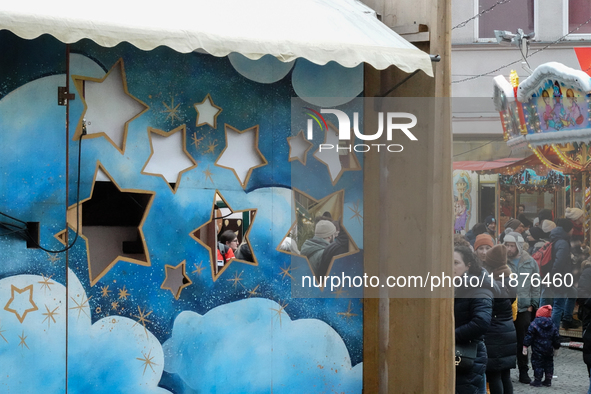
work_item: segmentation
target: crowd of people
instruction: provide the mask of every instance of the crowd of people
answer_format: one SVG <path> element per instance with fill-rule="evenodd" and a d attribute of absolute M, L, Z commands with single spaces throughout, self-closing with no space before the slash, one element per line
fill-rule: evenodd
<path fill-rule="evenodd" d="M 567 208 L 564 218 L 554 219 L 552 211 L 543 208 L 532 223 L 522 214 L 506 221 L 503 230 L 498 238 L 495 218 L 489 215 L 483 223 L 476 224 L 466 235 L 456 234 L 454 240 L 454 276 L 478 277 L 479 286 L 473 287 L 469 279 L 461 282 L 466 286 L 455 288 L 455 344 L 473 347 L 476 355 L 473 363 L 456 366 L 456 393 L 487 393 L 487 384 L 491 394 L 513 394 L 510 369 L 519 369 L 519 382 L 536 387 L 552 385 L 553 367 L 553 356 L 560 346 L 559 328 L 570 329 L 583 326 L 583 360 L 587 365 L 590 381 L 589 394 L 591 394 L 591 330 L 587 330 L 591 317 L 591 261 L 588 248 L 583 245 L 585 213 L 579 208 Z M 574 319 L 573 314 L 578 302 L 578 319 Z M 533 380 L 529 373 L 530 361 L 533 372 Z"/>

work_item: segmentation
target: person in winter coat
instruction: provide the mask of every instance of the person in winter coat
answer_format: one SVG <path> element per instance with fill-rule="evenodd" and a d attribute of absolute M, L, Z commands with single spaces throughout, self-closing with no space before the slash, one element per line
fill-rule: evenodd
<path fill-rule="evenodd" d="M 473 247 L 477 236 L 484 233 L 487 233 L 487 229 L 485 224 L 483 223 L 478 223 L 473 226 L 471 230 L 467 232 L 465 236 L 468 241 Z"/>
<path fill-rule="evenodd" d="M 565 217 L 570 220 L 573 224 L 573 230 L 572 239 L 574 240 L 583 241 L 584 237 L 584 231 L 583 226 L 585 219 L 585 215 L 584 211 L 578 208 L 566 208 Z"/>
<path fill-rule="evenodd" d="M 506 248 L 503 244 L 492 247 L 486 255 L 484 267 L 492 275 L 495 282 L 493 286 L 493 294 L 494 298 L 491 323 L 484 339 L 487 351 L 488 359 L 486 370 L 486 377 L 490 390 L 490 394 L 508 394 L 513 392 L 510 369 L 516 368 L 517 340 L 515 327 L 513 321 L 512 304 L 515 299 L 516 289 L 508 285 L 507 279 L 512 273 L 507 264 L 507 257 Z M 504 287 L 500 281 L 502 277 L 505 278 Z"/>
<path fill-rule="evenodd" d="M 560 339 L 558 329 L 554 324 L 550 317 L 552 314 L 552 307 L 548 305 L 540 307 L 536 315 L 536 317 L 529 327 L 523 346 L 523 353 L 527 355 L 527 347 L 532 346 L 532 366 L 534 370 L 534 380 L 530 384 L 535 387 L 545 386 L 550 387 L 554 369 L 553 361 L 554 351 L 560 348 Z M 545 373 L 545 379 L 542 383 L 542 379 Z"/>
<path fill-rule="evenodd" d="M 471 342 L 477 344 L 477 356 L 471 369 L 467 371 L 456 370 L 456 394 L 474 394 L 479 392 L 483 385 L 483 378 L 487 363 L 487 352 L 482 338 L 489 328 L 491 319 L 493 302 L 491 284 L 485 271 L 481 267 L 479 261 L 469 248 L 459 246 L 454 248 L 454 277 L 464 277 L 463 285 L 455 288 L 454 316 L 455 320 L 455 341 L 459 344 L 465 344 Z M 476 276 L 482 281 L 482 287 L 470 287 L 469 282 L 470 278 Z"/>
<path fill-rule="evenodd" d="M 569 219 L 561 218 L 556 221 L 556 228 L 551 231 L 551 241 L 553 244 L 552 254 L 554 258 L 551 264 L 550 275 L 551 287 L 549 289 L 553 294 L 552 315 L 552 319 L 557 328 L 558 328 L 567 308 L 567 301 L 569 294 L 569 288 L 564 283 L 565 276 L 568 274 L 572 275 L 572 271 L 571 248 L 570 241 L 573 229 L 572 223 Z M 559 286 L 553 285 L 556 278 L 562 278 L 562 284 Z M 543 293 L 541 297 L 545 297 Z"/>
<path fill-rule="evenodd" d="M 531 280 L 525 278 L 531 278 L 534 274 L 539 275 L 539 269 L 537 263 L 527 252 L 523 250 L 523 244 L 524 240 L 520 234 L 514 232 L 508 234 L 505 238 L 505 245 L 507 248 L 508 265 L 512 272 L 517 275 L 517 316 L 514 322 L 517 339 L 517 344 L 516 348 L 519 373 L 519 381 L 525 384 L 529 384 L 531 380 L 528 374 L 528 359 L 527 355 L 523 355 L 521 351 L 526 332 L 532 320 L 534 311 L 539 306 L 540 292 L 540 287 L 533 284 Z"/>
<path fill-rule="evenodd" d="M 590 384 L 588 393 L 591 394 L 591 331 L 590 327 L 591 319 L 591 260 L 587 259 L 582 264 L 582 273 L 578 283 L 578 293 L 580 309 L 579 312 L 579 316 L 582 320 L 583 332 L 583 360 L 587 367 L 590 379 Z"/>
<path fill-rule="evenodd" d="M 321 277 L 327 275 L 330 264 L 335 256 L 348 252 L 349 241 L 348 234 L 344 231 L 338 231 L 335 223 L 329 220 L 319 220 L 316 224 L 314 237 L 305 241 L 302 246 L 300 253 L 308 258 L 314 274 L 319 282 Z"/>
<path fill-rule="evenodd" d="M 489 234 L 494 239 L 492 240 L 496 239 L 497 234 L 496 233 L 496 221 L 494 217 L 495 216 L 490 215 L 485 218 L 485 219 L 484 223 L 486 227 L 486 229 Z"/>
<path fill-rule="evenodd" d="M 545 233 L 541 227 L 532 227 L 530 230 L 530 234 L 531 240 L 528 240 L 529 246 L 528 254 L 531 256 L 547 242 L 549 242 L 550 238 L 550 233 Z"/>

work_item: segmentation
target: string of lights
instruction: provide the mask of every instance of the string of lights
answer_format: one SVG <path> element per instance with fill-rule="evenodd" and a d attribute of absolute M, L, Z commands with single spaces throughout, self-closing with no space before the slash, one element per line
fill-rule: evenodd
<path fill-rule="evenodd" d="M 582 27 L 590 23 L 591 23 L 591 17 L 588 20 L 582 23 L 558 39 L 535 51 L 534 51 L 525 57 L 528 58 L 547 49 L 552 46 L 564 40 L 565 38 L 579 30 Z M 492 74 L 505 68 L 522 61 L 522 59 L 519 59 L 504 65 L 488 72 L 476 75 L 466 78 L 450 82 L 453 83 L 459 83 L 468 81 L 472 80 Z"/>
<path fill-rule="evenodd" d="M 484 10 L 470 18 L 463 22 L 453 27 L 452 30 L 459 28 L 465 27 L 469 22 L 489 12 L 496 7 L 501 4 L 504 4 L 509 2 L 512 0 L 500 0 L 489 8 L 485 10 Z"/>

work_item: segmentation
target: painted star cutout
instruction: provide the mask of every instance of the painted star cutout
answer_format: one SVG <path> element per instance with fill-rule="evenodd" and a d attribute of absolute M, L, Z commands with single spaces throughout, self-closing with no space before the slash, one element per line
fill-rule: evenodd
<path fill-rule="evenodd" d="M 258 148 L 259 130 L 258 125 L 241 131 L 227 124 L 225 126 L 226 146 L 216 161 L 214 165 L 233 171 L 241 185 L 245 190 L 252 172 L 255 169 L 267 165 L 267 161 Z"/>
<path fill-rule="evenodd" d="M 75 85 L 84 105 L 84 111 L 74 136 L 75 141 L 82 136 L 82 119 L 86 119 L 87 138 L 104 137 L 123 155 L 127 137 L 128 123 L 138 117 L 150 108 L 147 105 L 130 94 L 127 88 L 123 61 L 121 58 L 102 79 L 73 76 Z"/>
<path fill-rule="evenodd" d="M 312 222 L 314 217 L 320 216 L 326 211 L 331 212 L 333 220 L 339 220 L 343 217 L 344 195 L 344 190 L 340 190 L 329 195 L 319 200 L 317 200 L 299 190 L 294 188 L 293 193 L 292 205 L 295 207 L 295 212 L 292 216 L 296 219 L 276 249 L 280 252 L 299 257 L 305 258 L 313 274 L 317 275 L 312 268 L 309 260 L 306 256 L 281 249 L 281 245 L 290 234 L 294 233 L 297 227 L 298 219 L 297 218 L 301 216 L 304 220 Z M 359 250 L 352 238 L 349 235 L 349 252 L 334 256 L 331 261 L 325 275 L 329 275 L 335 260 L 358 252 Z M 298 207 L 295 203 L 298 199 L 296 195 L 301 199 L 307 199 L 311 208 L 307 211 L 300 211 L 305 207 Z M 340 231 L 348 232 L 341 221 Z"/>
<path fill-rule="evenodd" d="M 349 303 L 348 308 L 346 312 L 338 312 L 337 315 L 339 315 L 343 318 L 347 318 L 346 319 L 348 322 L 353 316 L 357 316 L 357 314 L 353 313 L 352 312 L 351 301 L 349 301 Z"/>
<path fill-rule="evenodd" d="M 25 347 L 30 350 L 25 340 L 26 340 L 27 336 L 24 336 L 24 329 L 22 332 L 22 335 L 19 336 L 20 342 L 18 346 L 22 347 L 24 350 L 24 346 Z"/>
<path fill-rule="evenodd" d="M 283 305 L 280 303 L 279 304 L 280 307 L 277 309 L 273 308 L 269 308 L 272 310 L 276 312 L 276 317 L 278 317 L 280 323 L 280 327 L 281 327 L 282 321 L 281 322 L 282 314 L 285 313 L 285 308 L 290 304 L 287 304 L 287 303 Z"/>
<path fill-rule="evenodd" d="M 119 289 L 118 294 L 118 299 L 122 299 L 127 300 L 127 299 L 130 295 L 130 294 L 126 288 L 125 284 L 122 289 Z"/>
<path fill-rule="evenodd" d="M 33 285 L 29 285 L 22 289 L 18 288 L 11 284 L 11 297 L 5 306 L 4 310 L 15 314 L 20 323 L 23 323 L 28 313 L 33 312 L 39 310 L 33 300 Z M 19 295 L 16 304 L 20 307 L 19 310 L 14 309 L 10 308 L 11 304 L 15 301 L 15 293 Z M 28 292 L 28 300 L 25 302 L 23 302 L 24 298 L 22 296 L 23 293 L 27 297 Z M 22 310 L 22 304 L 28 304 L 26 309 Z"/>
<path fill-rule="evenodd" d="M 176 193 L 181 181 L 182 174 L 192 169 L 197 167 L 197 163 L 189 153 L 186 148 L 186 126 L 182 125 L 169 132 L 164 131 L 152 128 L 148 128 L 148 134 L 150 138 L 150 143 L 151 153 L 142 170 L 141 173 L 149 175 L 160 176 L 166 183 L 170 187 L 172 192 Z M 170 183 L 175 183 L 175 187 L 170 186 Z"/>
<path fill-rule="evenodd" d="M 78 320 L 82 312 L 87 315 L 90 319 L 90 317 L 85 308 L 89 308 L 88 302 L 92 297 L 84 299 L 86 295 L 82 295 L 81 298 L 81 302 L 79 303 L 72 297 L 70 297 L 74 302 L 77 305 L 68 309 L 73 310 L 78 310 L 78 314 L 77 318 Z"/>
<path fill-rule="evenodd" d="M 94 187 L 99 176 L 108 179 L 115 187 L 118 193 L 125 193 L 143 194 L 147 195 L 147 202 L 140 222 L 137 227 L 138 236 L 142 243 L 144 260 L 119 254 L 120 247 L 122 239 L 119 238 L 116 233 L 102 232 L 98 235 L 94 233 L 90 234 L 84 234 L 84 228 L 78 236 L 86 241 L 86 253 L 88 261 L 88 267 L 90 283 L 92 287 L 111 270 L 117 263 L 124 262 L 150 267 L 151 266 L 150 257 L 143 230 L 143 225 L 148 215 L 154 199 L 155 192 L 121 188 L 113 179 L 100 162 L 97 162 L 91 193 L 89 197 L 80 201 L 81 204 L 92 199 L 94 192 Z M 75 215 L 71 221 L 68 215 L 68 224 L 75 232 Z M 104 247 L 105 242 L 114 245 L 110 248 Z M 91 256 L 100 256 L 96 259 L 91 259 Z M 70 207 L 76 209 L 76 203 Z M 78 220 L 82 221 L 83 213 Z M 106 250 L 112 251 L 107 254 Z"/>
<path fill-rule="evenodd" d="M 42 274 L 43 281 L 38 281 L 39 284 L 41 284 L 41 289 L 51 290 L 50 286 L 55 284 L 55 282 L 51 282 L 50 280 L 53 275 L 46 277 Z"/>
<path fill-rule="evenodd" d="M 217 119 L 218 115 L 222 112 L 222 108 L 214 104 L 209 93 L 204 100 L 200 103 L 194 104 L 197 114 L 196 126 L 198 127 L 203 125 L 208 124 L 215 129 L 217 128 Z"/>
<path fill-rule="evenodd" d="M 45 307 L 47 311 L 47 313 L 43 313 L 41 314 L 47 317 L 41 322 L 44 323 L 47 319 L 48 323 L 48 329 L 49 329 L 51 321 L 52 319 L 55 324 L 56 322 L 55 317 L 53 316 L 59 314 L 55 312 L 59 307 L 58 305 L 55 309 L 54 308 L 51 312 L 46 304 Z"/>
<path fill-rule="evenodd" d="M 147 356 L 146 354 L 142 352 L 142 354 L 144 358 L 136 358 L 137 360 L 142 361 L 143 361 L 144 369 L 143 374 L 145 374 L 145 372 L 148 366 L 151 368 L 154 373 L 155 373 L 155 371 L 152 366 L 153 365 L 157 366 L 158 365 L 152 362 L 152 361 L 155 356 L 150 357 L 151 351 L 151 349 Z"/>
<path fill-rule="evenodd" d="M 253 227 L 254 222 L 256 218 L 256 209 L 234 210 L 231 207 L 220 192 L 216 190 L 213 200 L 210 218 L 208 221 L 199 227 L 193 230 L 189 234 L 190 236 L 208 250 L 210 254 L 210 263 L 213 281 L 215 282 L 230 265 L 235 262 L 256 266 L 258 266 L 258 261 L 250 243 L 249 236 L 250 232 Z M 253 252 L 253 262 L 236 259 L 232 259 L 225 264 L 219 271 L 216 271 L 217 267 L 217 249 L 211 247 L 199 238 L 197 235 L 201 230 L 206 231 L 208 227 L 212 222 L 215 216 L 215 205 L 218 198 L 224 203 L 227 209 L 233 213 L 250 212 L 252 216 L 251 224 L 246 232 L 243 236 L 243 238 Z"/>
<path fill-rule="evenodd" d="M 323 144 L 329 144 L 335 147 L 334 149 L 324 149 L 320 152 L 320 146 L 313 156 L 319 161 L 327 166 L 333 186 L 337 183 L 340 178 L 345 171 L 356 171 L 361 170 L 361 166 L 353 149 L 352 148 L 350 153 L 346 147 L 342 145 L 343 141 L 339 141 L 338 136 L 338 132 L 334 125 L 328 122 L 328 127 L 325 131 L 325 139 Z M 335 148 L 339 146 L 340 143 L 339 151 Z"/>
<path fill-rule="evenodd" d="M 192 284 L 192 282 L 186 274 L 186 261 L 183 261 L 175 267 L 169 265 L 165 265 L 165 279 L 161 285 L 161 289 L 166 289 L 170 290 L 174 297 L 178 300 L 181 294 L 182 290 Z"/>
<path fill-rule="evenodd" d="M 180 105 L 180 103 L 175 106 L 174 103 L 174 97 L 171 97 L 171 103 L 169 107 L 163 100 L 162 104 L 167 108 L 161 112 L 167 113 L 167 116 L 165 120 L 167 120 L 170 118 L 172 124 L 174 123 L 175 117 L 179 122 L 181 119 L 178 115 L 178 109 Z"/>
<path fill-rule="evenodd" d="M 307 155 L 313 144 L 305 138 L 303 130 L 300 130 L 298 134 L 295 136 L 288 137 L 287 139 L 289 146 L 289 157 L 288 161 L 293 161 L 298 160 L 304 165 L 306 165 Z"/>
<path fill-rule="evenodd" d="M 202 260 L 199 265 L 198 267 L 195 263 L 194 266 L 195 266 L 195 270 L 191 272 L 193 273 L 197 273 L 200 277 L 202 272 L 205 268 L 206 267 L 202 267 Z"/>

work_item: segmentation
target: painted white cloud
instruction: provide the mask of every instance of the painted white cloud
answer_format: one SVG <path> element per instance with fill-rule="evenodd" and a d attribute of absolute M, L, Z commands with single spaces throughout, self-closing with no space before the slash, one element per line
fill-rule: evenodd
<path fill-rule="evenodd" d="M 287 62 L 282 62 L 273 56 L 271 55 L 266 55 L 257 60 L 252 60 L 239 53 L 232 53 L 227 56 L 235 70 L 245 77 L 256 82 L 263 83 L 271 83 L 279 81 L 287 75 L 292 68 L 295 61 Z"/>
<path fill-rule="evenodd" d="M 203 315 L 192 312 L 182 312 L 175 320 L 172 337 L 164 343 L 165 371 L 179 375 L 187 386 L 196 392 L 253 393 L 306 393 L 315 392 L 362 393 L 362 363 L 352 367 L 348 352 L 340 336 L 324 322 L 314 319 L 291 320 L 284 310 L 279 317 L 280 305 L 268 299 L 251 298 L 216 307 Z"/>
<path fill-rule="evenodd" d="M 29 393 L 52 393 L 63 392 L 65 387 L 65 342 L 66 288 L 50 279 L 50 285 L 43 285 L 44 278 L 34 275 L 19 275 L 0 279 L 0 363 L 3 375 L 0 381 L 0 392 Z M 170 392 L 157 386 L 162 374 L 164 362 L 162 347 L 156 338 L 133 320 L 122 316 L 104 318 L 92 324 L 86 294 L 75 274 L 69 271 L 69 330 L 68 387 L 70 393 L 105 393 L 164 394 Z M 33 285 L 32 300 L 39 310 L 27 312 L 21 325 L 15 314 L 4 309 L 11 297 L 13 286 L 21 289 Z M 19 314 L 28 304 L 19 299 Z M 137 358 L 147 359 L 151 361 L 149 366 Z"/>

